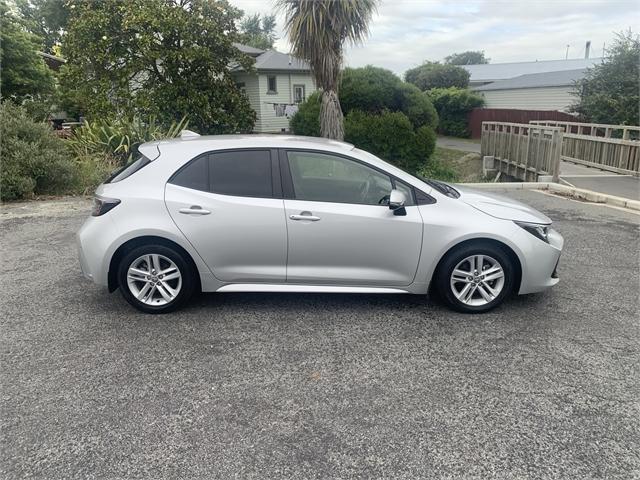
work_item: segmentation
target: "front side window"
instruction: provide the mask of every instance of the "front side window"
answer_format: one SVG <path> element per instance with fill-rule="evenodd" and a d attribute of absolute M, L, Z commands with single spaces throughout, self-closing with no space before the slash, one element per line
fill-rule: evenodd
<path fill-rule="evenodd" d="M 169 182 L 173 184 L 192 189 L 226 195 L 269 198 L 273 196 L 271 161 L 270 152 L 266 150 L 249 150 L 212 153 L 200 156 L 181 169 Z"/>
<path fill-rule="evenodd" d="M 268 76 L 267 79 L 268 88 L 267 89 L 267 93 L 277 93 L 277 81 L 276 76 Z"/>
<path fill-rule="evenodd" d="M 391 179 L 386 175 L 361 163 L 341 157 L 315 152 L 296 152 L 292 151 L 287 153 L 293 184 L 295 198 L 300 200 L 373 205 L 384 205 L 392 188 Z"/>

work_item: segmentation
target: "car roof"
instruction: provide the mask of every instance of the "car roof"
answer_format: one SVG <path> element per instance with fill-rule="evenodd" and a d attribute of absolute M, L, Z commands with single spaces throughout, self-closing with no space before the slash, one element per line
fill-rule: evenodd
<path fill-rule="evenodd" d="M 194 156 L 208 151 L 239 148 L 286 148 L 309 149 L 318 149 L 336 152 L 354 150 L 354 145 L 347 143 L 324 138 L 277 134 L 247 134 L 200 136 L 195 134 L 191 136 L 148 142 L 140 146 L 139 150 L 146 155 L 149 152 L 158 150 L 162 153 L 178 151 L 184 155 Z"/>

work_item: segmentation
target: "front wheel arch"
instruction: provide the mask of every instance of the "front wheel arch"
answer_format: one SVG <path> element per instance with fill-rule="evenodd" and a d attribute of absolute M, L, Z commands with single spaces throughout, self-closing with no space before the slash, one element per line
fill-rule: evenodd
<path fill-rule="evenodd" d="M 118 289 L 118 270 L 120 262 L 129 251 L 140 246 L 152 244 L 165 246 L 173 249 L 179 252 L 189 263 L 195 274 L 196 290 L 197 292 L 201 291 L 201 284 L 199 270 L 192 257 L 185 249 L 175 242 L 159 236 L 141 236 L 129 240 L 122 244 L 114 253 L 110 261 L 108 273 L 108 290 L 111 293 Z"/>
<path fill-rule="evenodd" d="M 434 281 L 438 274 L 442 264 L 449 254 L 458 249 L 470 245 L 491 245 L 499 248 L 503 250 L 505 254 L 509 257 L 515 270 L 515 278 L 513 284 L 513 292 L 519 292 L 522 278 L 522 266 L 519 258 L 512 248 L 500 241 L 488 238 L 472 238 L 456 244 L 449 248 L 440 258 L 436 267 L 431 276 L 429 288 L 429 293 L 433 295 L 435 285 Z"/>

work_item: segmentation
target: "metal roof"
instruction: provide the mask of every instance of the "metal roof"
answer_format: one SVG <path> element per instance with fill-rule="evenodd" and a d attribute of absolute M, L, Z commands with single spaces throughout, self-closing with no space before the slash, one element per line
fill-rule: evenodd
<path fill-rule="evenodd" d="M 485 91 L 514 89 L 533 88 L 561 86 L 566 86 L 571 85 L 577 80 L 583 78 L 588 68 L 581 68 L 583 69 L 568 70 L 522 75 L 517 77 L 504 80 L 499 80 L 479 87 L 473 88 L 476 91 Z"/>
<path fill-rule="evenodd" d="M 234 42 L 234 46 L 244 53 L 254 57 L 255 61 L 254 67 L 258 70 L 300 71 L 310 71 L 309 63 L 292 55 L 279 52 L 275 50 L 268 50 L 266 51 L 240 44 Z M 241 66 L 236 65 L 232 66 L 232 70 L 241 70 Z"/>
<path fill-rule="evenodd" d="M 527 74 L 533 74 L 547 72 L 553 72 L 582 69 L 601 63 L 603 59 L 599 58 L 556 60 L 528 62 L 503 63 L 470 65 L 462 65 L 470 74 L 470 82 L 487 82 L 512 78 Z"/>

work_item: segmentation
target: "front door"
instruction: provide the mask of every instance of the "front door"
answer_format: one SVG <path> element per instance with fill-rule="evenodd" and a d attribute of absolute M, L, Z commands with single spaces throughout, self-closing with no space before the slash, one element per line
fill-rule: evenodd
<path fill-rule="evenodd" d="M 268 150 L 238 150 L 205 154 L 193 160 L 175 174 L 165 188 L 165 202 L 173 220 L 219 280 L 230 282 L 284 282 L 286 271 L 287 237 L 283 201 L 279 196 L 279 175 L 274 171 L 276 154 Z"/>
<path fill-rule="evenodd" d="M 356 160 L 333 154 L 290 150 L 283 154 L 283 180 L 290 185 L 290 198 L 284 200 L 288 233 L 287 282 L 298 283 L 362 286 L 406 286 L 414 281 L 421 250 L 423 226 L 421 215 L 413 199 L 412 188 L 387 175 Z M 387 207 L 388 195 L 394 186 L 405 191 L 408 197 L 405 216 L 397 215 Z"/>

